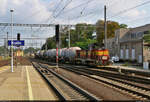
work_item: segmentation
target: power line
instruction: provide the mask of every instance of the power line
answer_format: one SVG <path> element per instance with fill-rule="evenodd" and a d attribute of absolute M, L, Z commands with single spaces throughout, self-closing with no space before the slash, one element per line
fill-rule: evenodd
<path fill-rule="evenodd" d="M 86 8 L 87 7 L 91 0 L 89 0 L 86 4 L 86 5 L 82 10 L 80 13 L 82 14 L 83 12 Z"/>
<path fill-rule="evenodd" d="M 94 1 L 95 0 L 90 0 L 84 3 L 82 3 L 68 10 L 63 12 L 63 14 L 67 13 L 71 11 L 84 5 L 87 5 L 89 3 Z"/>
<path fill-rule="evenodd" d="M 56 11 L 60 5 L 63 1 L 64 0 L 59 0 L 61 1 L 57 4 L 59 5 L 56 5 L 54 11 L 53 9 L 52 15 L 55 14 Z"/>
<path fill-rule="evenodd" d="M 83 14 L 83 13 L 78 16 L 75 17 L 70 20 L 78 19 L 79 18 L 88 16 L 93 14 L 97 12 L 93 11 L 86 14 Z M 100 12 L 104 9 L 103 8 L 98 11 Z"/>
<path fill-rule="evenodd" d="M 51 23 L 55 21 L 55 20 L 61 13 L 72 1 L 73 0 L 71 0 L 58 12 L 56 16 L 53 16 L 53 19 L 50 21 Z M 50 16 L 46 21 L 48 22 L 50 20 Z"/>
<path fill-rule="evenodd" d="M 144 17 L 135 19 L 133 20 L 129 20 L 127 21 L 128 23 L 138 21 L 142 20 L 146 20 L 146 19 L 150 18 L 150 16 L 146 17 Z"/>
<path fill-rule="evenodd" d="M 144 2 L 133 7 L 120 11 L 109 18 L 112 18 L 124 13 L 125 13 L 136 8 L 147 4 L 150 3 L 150 1 L 145 1 L 147 2 Z"/>
<path fill-rule="evenodd" d="M 50 21 L 51 23 L 55 21 L 55 20 L 61 13 L 72 1 L 73 0 L 70 0 L 59 12 L 59 14 L 58 12 L 56 16 L 53 16 L 53 19 Z M 51 14 L 48 19 L 45 21 L 48 22 L 50 20 Z M 38 31 L 42 28 L 40 28 L 36 31 Z M 59 4 L 61 3 L 60 1 Z M 63 0 L 61 0 L 61 1 L 62 1 Z M 56 7 L 57 7 L 57 6 L 56 5 Z M 54 11 L 55 11 L 55 10 L 54 9 Z M 53 11 L 53 13 L 54 13 L 54 12 Z M 53 14 L 52 13 L 52 15 L 53 15 Z"/>
<path fill-rule="evenodd" d="M 138 23 L 138 21 L 146 20 L 150 19 L 150 16 L 146 17 L 138 18 L 137 19 L 125 21 L 125 23 L 130 23 L 134 24 Z"/>
<path fill-rule="evenodd" d="M 124 1 L 122 0 L 117 0 L 115 1 L 110 5 L 107 7 L 107 13 L 113 6 L 114 8 L 114 4 L 115 5 L 119 2 Z"/>
<path fill-rule="evenodd" d="M 60 15 L 65 8 L 73 1 L 71 0 L 58 12 L 56 16 L 53 16 L 56 18 Z"/>
<path fill-rule="evenodd" d="M 28 18 L 30 18 L 38 14 L 39 14 L 39 12 L 43 9 L 39 9 L 39 10 L 30 15 L 25 17 L 25 18 L 20 19 L 19 21 L 22 21 Z M 51 5 L 52 5 L 52 4 L 51 3 Z"/>

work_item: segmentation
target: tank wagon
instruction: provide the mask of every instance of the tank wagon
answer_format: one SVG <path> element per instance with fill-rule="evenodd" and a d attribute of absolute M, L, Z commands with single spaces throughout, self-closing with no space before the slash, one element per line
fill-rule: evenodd
<path fill-rule="evenodd" d="M 59 49 L 58 54 L 60 64 L 61 63 L 67 63 L 76 64 L 91 65 L 97 66 L 100 65 L 108 65 L 109 63 L 109 51 L 105 49 L 95 50 L 81 50 L 81 48 L 77 47 L 71 47 L 69 48 L 65 48 Z M 36 56 L 36 58 L 45 59 L 48 61 L 55 62 L 56 60 L 56 49 L 49 49 L 51 50 L 43 51 L 44 50 L 39 51 L 35 54 Z"/>

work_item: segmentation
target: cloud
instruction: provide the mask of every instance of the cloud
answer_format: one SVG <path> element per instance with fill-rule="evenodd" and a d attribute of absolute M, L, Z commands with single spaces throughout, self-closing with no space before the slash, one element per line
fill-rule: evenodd
<path fill-rule="evenodd" d="M 136 19 L 141 18 L 141 14 L 143 17 L 146 17 L 147 13 L 148 12 L 144 10 L 140 10 L 134 9 L 136 10 L 131 10 L 131 11 L 124 14 L 122 16 L 126 17 L 128 19 L 132 20 Z"/>
<path fill-rule="evenodd" d="M 5 15 L 6 11 L 7 0 L 0 0 L 0 16 L 1 16 Z"/>
<path fill-rule="evenodd" d="M 126 20 L 134 20 L 134 19 L 148 16 L 149 12 L 149 7 L 144 6 L 136 8 L 125 13 L 120 14 L 113 18 L 112 19 L 111 16 L 115 15 L 119 12 L 126 9 L 133 7 L 142 3 L 149 0 L 72 0 L 72 1 L 60 14 L 56 19 L 52 16 L 56 16 L 65 6 L 70 0 L 0 0 L 0 22 L 10 22 L 10 9 L 14 9 L 14 22 L 17 23 L 28 23 L 32 24 L 37 23 L 37 24 L 42 23 L 51 23 L 68 24 L 84 23 L 82 22 L 91 23 L 95 24 L 97 20 L 105 18 L 104 17 L 104 5 L 107 5 L 107 16 L 111 18 L 109 20 L 113 20 L 123 23 L 121 22 L 126 23 Z M 51 35 L 49 34 L 54 34 L 54 29 L 49 30 L 48 32 L 44 32 L 46 28 L 42 28 L 43 31 L 37 34 L 36 30 L 40 28 L 35 28 L 35 32 L 32 32 L 37 35 L 35 36 L 40 35 L 37 37 L 41 37 L 40 33 L 41 34 L 45 33 L 44 37 L 49 36 Z M 20 29 L 25 31 L 22 31 L 23 36 L 27 36 L 29 35 L 26 35 L 31 33 L 28 27 L 26 30 L 25 28 L 14 28 L 14 33 L 22 32 L 18 30 Z M 143 25 L 148 22 L 146 21 L 135 25 L 131 22 L 126 24 L 130 25 L 129 26 Z M 6 28 L 5 30 L 9 29 L 10 31 L 10 28 Z M 19 29 L 17 30 L 15 32 L 15 29 Z M 88 2 L 89 1 L 88 5 L 86 2 Z M 85 5 L 80 5 L 80 4 L 84 4 Z M 54 12 L 52 11 L 57 10 Z M 69 22 L 68 20 L 69 17 Z"/>
<path fill-rule="evenodd" d="M 103 18 L 103 11 L 104 5 L 107 5 L 107 16 L 110 17 L 113 15 L 117 14 L 119 12 L 128 8 L 134 7 L 135 6 L 145 1 L 141 0 L 117 0 L 113 1 L 107 0 L 91 0 L 93 1 L 87 0 L 72 0 L 72 1 L 55 20 L 53 16 L 53 15 L 56 16 L 70 0 L 0 0 L 0 17 L 6 18 L 8 19 L 2 20 L 1 18 L 0 22 L 9 22 L 10 20 L 10 14 L 9 10 L 13 8 L 15 10 L 14 15 L 14 20 L 15 22 L 24 23 L 51 23 L 50 21 L 52 21 L 55 23 L 62 23 L 64 24 L 68 22 L 68 18 L 72 18 L 70 19 L 70 23 L 76 23 L 85 21 L 86 22 L 91 23 L 95 23 L 98 19 Z M 118 20 L 123 20 L 125 19 L 120 19 L 119 17 L 128 19 L 132 19 L 140 17 L 141 15 L 146 16 L 148 11 L 144 9 L 141 8 L 141 9 L 136 8 L 128 12 L 118 15 L 118 17 L 113 18 L 109 18 L 112 19 Z M 77 18 L 80 16 L 84 16 L 85 14 L 85 17 L 83 17 Z M 85 3 L 89 1 L 89 3 L 87 4 Z M 56 12 L 52 12 L 55 10 L 56 8 Z M 86 17 L 86 14 L 90 14 L 88 15 Z M 79 4 L 83 4 L 85 5 L 81 5 Z M 81 15 L 81 11 L 83 11 L 82 13 Z M 79 5 L 80 5 L 81 6 L 77 7 Z"/>

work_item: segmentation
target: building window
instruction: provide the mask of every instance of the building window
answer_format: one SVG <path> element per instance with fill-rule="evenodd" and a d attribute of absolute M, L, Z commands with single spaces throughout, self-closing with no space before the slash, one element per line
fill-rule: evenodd
<path fill-rule="evenodd" d="M 145 31 L 142 33 L 146 34 L 149 34 L 149 31 Z"/>
<path fill-rule="evenodd" d="M 134 44 L 132 44 L 131 47 L 131 49 L 134 49 Z"/>
<path fill-rule="evenodd" d="M 135 49 L 132 49 L 132 60 L 135 60 Z"/>
<path fill-rule="evenodd" d="M 120 59 L 123 59 L 124 55 L 123 49 L 121 49 L 120 52 Z"/>
<path fill-rule="evenodd" d="M 131 34 L 131 39 L 135 38 L 134 37 L 134 34 L 132 32 Z"/>
<path fill-rule="evenodd" d="M 126 49 L 128 49 L 128 45 L 126 43 L 125 48 Z"/>
<path fill-rule="evenodd" d="M 126 49 L 126 59 L 129 59 L 129 49 Z"/>

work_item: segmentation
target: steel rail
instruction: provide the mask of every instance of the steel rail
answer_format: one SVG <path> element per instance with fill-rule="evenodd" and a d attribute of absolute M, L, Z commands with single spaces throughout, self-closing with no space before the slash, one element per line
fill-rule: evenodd
<path fill-rule="evenodd" d="M 64 67 L 59 67 L 65 69 L 66 69 L 77 74 L 82 75 L 83 75 L 90 78 L 104 83 L 115 87 L 129 92 L 139 96 L 142 96 L 144 98 L 150 99 L 150 95 L 148 95 L 138 92 L 134 91 L 130 89 L 124 88 L 126 87 L 119 86 L 108 81 L 100 79 L 93 77 L 84 71 L 79 69 L 75 69 L 72 67 L 68 68 Z M 99 76 L 102 77 L 104 76 Z M 106 78 L 105 76 L 104 78 Z M 115 81 L 117 81 L 116 79 Z M 108 79 L 108 78 L 107 77 L 107 79 Z M 113 80 L 113 79 L 112 78 L 112 80 Z"/>
<path fill-rule="evenodd" d="M 48 67 L 41 65 L 43 64 L 39 64 L 38 63 L 39 67 L 43 68 L 51 73 L 64 82 L 78 92 L 85 97 L 91 101 L 97 101 L 102 100 L 98 98 L 93 95 L 85 90 L 81 88 L 75 84 L 63 77 L 59 75 L 55 72 L 49 69 L 48 68 Z M 50 84 L 51 87 L 54 88 L 54 92 L 55 90 L 60 98 L 61 96 L 61 100 L 68 100 L 59 92 L 60 91 L 56 89 L 55 86 L 54 87 L 46 77 L 47 76 L 43 75 L 43 73 L 37 68 L 38 67 L 34 65 L 34 66 L 36 69 L 46 81 L 49 85 Z"/>
<path fill-rule="evenodd" d="M 38 69 L 38 65 L 37 67 L 33 62 L 31 62 L 35 69 L 38 71 L 42 78 L 44 78 L 44 79 L 49 86 L 55 91 L 57 95 L 60 99 L 61 101 L 65 101 L 66 100 L 64 96 L 57 90 L 57 87 L 56 89 L 54 85 L 53 87 L 53 83 L 52 85 L 51 83 L 47 78 L 47 77 L 43 75 L 43 73 Z"/>

